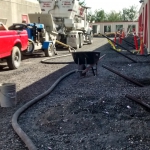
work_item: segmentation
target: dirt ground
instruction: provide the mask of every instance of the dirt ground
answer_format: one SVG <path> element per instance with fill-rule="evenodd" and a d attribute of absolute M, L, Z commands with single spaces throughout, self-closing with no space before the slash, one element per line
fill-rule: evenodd
<path fill-rule="evenodd" d="M 137 99 L 139 99 L 150 105 L 150 94 L 149 90 L 150 86 L 150 71 L 149 67 L 150 57 L 132 55 L 124 50 L 122 53 L 140 62 L 135 63 L 110 49 L 110 45 L 102 38 L 94 38 L 94 45 L 86 45 L 80 50 L 92 50 L 100 52 L 101 55 L 106 54 L 104 58 L 98 63 L 98 75 L 94 77 L 91 71 L 87 73 L 86 77 L 80 79 L 78 73 L 73 74 L 63 80 L 56 88 L 53 92 L 34 105 L 21 115 L 18 122 L 36 146 L 38 150 L 150 150 L 150 119 L 149 110 L 145 108 L 133 101 L 125 97 L 128 94 L 133 96 Z M 14 112 L 24 104 L 46 90 L 55 82 L 57 78 L 69 71 L 77 69 L 77 65 L 56 65 L 42 64 L 38 61 L 44 59 L 40 57 L 30 58 L 22 62 L 23 63 L 22 67 L 15 71 L 8 71 L 1 70 L 0 80 L 7 82 L 15 82 L 17 86 L 17 107 L 9 109 L 1 108 L 0 113 L 1 122 L 0 127 L 0 146 L 2 150 L 27 150 L 27 148 L 14 131 L 11 126 L 11 119 Z M 120 77 L 104 68 L 103 65 L 107 66 L 139 82 L 144 85 L 144 87 L 140 87 Z M 66 57 L 55 61 L 72 61 L 72 57 Z M 125 42 L 123 46 L 128 47 Z"/>
<path fill-rule="evenodd" d="M 98 49 L 101 53 L 101 55 L 106 54 L 106 56 L 99 64 L 98 68 L 99 74 L 95 78 L 90 71 L 85 78 L 78 79 L 77 74 L 62 82 L 62 83 L 47 100 L 53 99 L 57 101 L 55 105 L 46 110 L 41 110 L 42 112 L 39 118 L 40 118 L 36 123 L 36 127 L 40 134 L 42 131 L 49 140 L 49 144 L 45 143 L 45 147 L 54 150 L 124 150 L 150 150 L 150 121 L 149 110 L 148 110 L 131 100 L 125 97 L 126 94 L 133 96 L 137 99 L 143 100 L 150 104 L 149 91 L 148 93 L 150 79 L 146 77 L 150 74 L 149 63 L 144 63 L 145 59 L 149 60 L 149 58 L 145 58 L 141 56 L 132 56 L 127 52 L 123 52 L 128 56 L 138 61 L 139 60 L 144 62 L 142 63 L 135 63 L 116 53 L 109 49 L 109 45 L 105 45 L 105 49 Z M 138 81 L 147 87 L 140 87 L 110 72 L 102 67 L 103 64 L 118 71 L 136 81 Z"/>

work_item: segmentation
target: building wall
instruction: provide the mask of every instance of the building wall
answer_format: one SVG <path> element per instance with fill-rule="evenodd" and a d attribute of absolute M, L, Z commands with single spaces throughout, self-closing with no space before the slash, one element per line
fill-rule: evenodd
<path fill-rule="evenodd" d="M 0 21 L 2 22 L 8 26 L 9 26 L 14 23 L 21 23 L 22 21 L 22 15 L 28 15 L 28 13 L 42 12 L 41 11 L 40 6 L 38 1 L 36 0 L 31 0 L 33 1 L 29 0 L 0 0 Z M 8 21 L 5 23 L 6 19 Z"/>
<path fill-rule="evenodd" d="M 136 27 L 136 32 L 138 32 L 138 22 L 101 22 L 97 23 L 92 23 L 89 25 L 94 26 L 94 25 L 97 26 L 97 33 L 96 34 L 100 33 L 103 34 L 104 34 L 104 26 L 111 26 L 111 32 L 116 32 L 116 25 L 122 25 L 125 32 L 127 32 L 127 29 L 129 25 L 135 25 Z"/>
<path fill-rule="evenodd" d="M 141 3 L 141 7 L 139 11 L 139 34 L 140 32 L 140 27 L 143 27 L 143 37 L 144 43 L 147 48 L 147 51 L 150 55 L 150 0 L 145 0 L 143 1 L 145 2 Z"/>

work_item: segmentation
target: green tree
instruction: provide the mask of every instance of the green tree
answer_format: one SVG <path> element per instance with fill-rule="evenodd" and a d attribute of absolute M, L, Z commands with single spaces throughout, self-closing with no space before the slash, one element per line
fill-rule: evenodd
<path fill-rule="evenodd" d="M 103 9 L 99 10 L 96 10 L 94 14 L 96 15 L 94 15 L 95 17 L 95 22 L 97 22 L 104 21 L 106 17 L 106 15 Z"/>
<path fill-rule="evenodd" d="M 110 22 L 118 21 L 122 21 L 122 13 L 121 12 L 111 11 L 110 13 L 106 14 L 106 20 Z"/>
<path fill-rule="evenodd" d="M 91 22 L 95 21 L 95 16 L 90 10 L 87 15 L 87 19 L 90 23 Z"/>
<path fill-rule="evenodd" d="M 93 21 L 97 22 L 106 21 L 112 22 L 117 21 L 135 21 L 137 18 L 138 14 L 137 7 L 133 5 L 133 6 L 128 7 L 130 8 L 123 8 L 123 11 L 115 12 L 117 11 L 112 11 L 109 13 L 104 13 L 106 12 L 102 9 L 95 10 L 95 12 L 94 13 L 90 12 L 92 11 L 88 12 L 87 19 L 88 17 L 88 21 L 93 22 Z M 85 1 L 81 1 L 80 4 L 85 6 Z"/>
<path fill-rule="evenodd" d="M 94 14 L 90 11 L 89 13 L 88 11 L 87 19 L 88 17 L 88 21 L 93 22 L 93 21 L 98 22 L 104 21 L 106 17 L 105 18 L 105 14 L 104 10 L 95 10 Z"/>
<path fill-rule="evenodd" d="M 138 11 L 137 12 L 137 7 L 135 6 L 131 6 L 128 8 L 124 8 L 123 11 L 123 16 L 122 14 L 123 20 L 129 21 L 133 21 L 137 19 Z"/>
<path fill-rule="evenodd" d="M 86 6 L 85 1 L 83 0 L 84 1 L 79 1 L 79 4 L 82 6 Z"/>

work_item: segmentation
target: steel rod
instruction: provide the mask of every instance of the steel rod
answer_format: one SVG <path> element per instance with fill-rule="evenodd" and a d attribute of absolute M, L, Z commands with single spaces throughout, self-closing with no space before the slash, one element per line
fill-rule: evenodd
<path fill-rule="evenodd" d="M 135 63 L 137 63 L 137 61 L 131 58 L 120 52 L 112 48 L 110 48 L 119 54 L 127 58 Z"/>
<path fill-rule="evenodd" d="M 120 39 L 124 40 L 126 43 L 130 44 L 128 45 L 135 49 L 135 45 L 128 41 L 123 38 Z"/>
<path fill-rule="evenodd" d="M 140 104 L 149 109 L 150 109 L 150 106 L 144 102 L 135 98 L 136 97 L 132 97 L 132 96 L 127 94 L 126 96 L 125 94 L 125 97 L 130 99 Z"/>
<path fill-rule="evenodd" d="M 141 87 L 144 87 L 144 85 L 126 76 L 121 74 L 118 72 L 104 65 L 102 65 L 102 67 L 120 76 L 127 80 L 128 80 L 133 83 Z"/>
<path fill-rule="evenodd" d="M 117 45 L 125 50 L 127 50 L 129 53 L 133 54 L 131 51 L 127 49 L 123 46 L 117 43 L 106 36 L 102 34 L 101 35 L 109 40 Z"/>

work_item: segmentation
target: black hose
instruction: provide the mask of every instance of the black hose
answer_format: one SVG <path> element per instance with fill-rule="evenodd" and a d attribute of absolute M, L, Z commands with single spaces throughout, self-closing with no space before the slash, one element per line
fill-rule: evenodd
<path fill-rule="evenodd" d="M 123 75 L 116 71 L 104 65 L 102 65 L 102 67 L 120 76 L 124 78 L 125 79 L 126 79 L 135 84 L 141 87 L 144 87 L 144 85 L 134 80 L 127 77 L 128 76 Z"/>
<path fill-rule="evenodd" d="M 49 60 L 63 57 L 71 56 L 71 54 L 64 54 L 66 55 L 62 55 L 48 58 L 42 60 L 41 63 L 48 64 L 74 64 L 74 62 L 46 62 Z"/>
<path fill-rule="evenodd" d="M 137 63 L 137 61 L 131 58 L 120 52 L 112 48 L 110 48 L 119 54 L 127 58 L 135 63 Z"/>
<path fill-rule="evenodd" d="M 24 143 L 25 143 L 29 150 L 37 150 L 37 149 L 33 142 L 32 141 L 24 131 L 22 130 L 17 121 L 18 121 L 20 115 L 26 110 L 34 104 L 36 103 L 43 98 L 53 91 L 54 89 L 59 83 L 61 81 L 68 76 L 76 72 L 78 70 L 73 70 L 65 74 L 56 80 L 54 84 L 46 91 L 35 98 L 28 102 L 16 111 L 13 115 L 12 120 L 12 124 L 13 128 L 18 135 Z"/>

